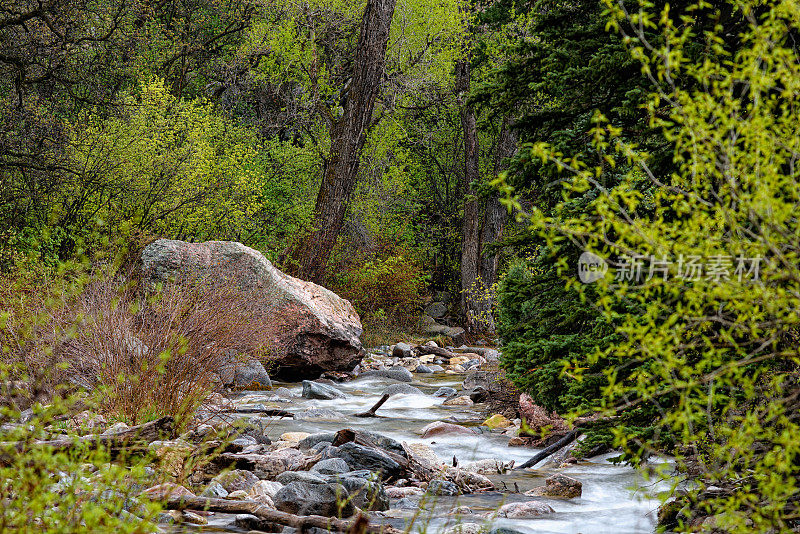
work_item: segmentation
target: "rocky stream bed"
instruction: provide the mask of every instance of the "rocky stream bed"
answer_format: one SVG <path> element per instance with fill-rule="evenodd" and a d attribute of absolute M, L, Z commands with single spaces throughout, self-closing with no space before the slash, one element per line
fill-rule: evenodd
<path fill-rule="evenodd" d="M 316 391 L 318 383 L 274 383 L 271 391 L 241 391 L 230 399 L 238 412 L 236 416 L 263 427 L 270 445 L 246 444 L 244 453 L 281 450 L 308 454 L 321 453 L 324 462 L 311 467 L 309 473 L 286 473 L 258 476 L 279 482 L 263 482 L 255 491 L 250 480 L 248 495 L 261 493 L 269 496 L 261 500 L 269 504 L 285 501 L 281 507 L 286 510 L 287 486 L 294 481 L 302 486 L 308 478 L 320 477 L 329 483 L 351 477 L 369 477 L 370 459 L 352 457 L 342 453 L 345 446 L 331 448 L 328 442 L 342 429 L 376 433 L 393 441 L 386 450 L 401 444 L 440 466 L 452 466 L 454 460 L 461 469 L 470 469 L 470 463 L 485 460 L 478 470 L 495 485 L 496 489 L 452 496 L 445 486 L 432 496 L 405 479 L 384 480 L 378 510 L 369 512 L 370 521 L 404 529 L 413 521 L 412 532 L 443 532 L 459 528 L 463 534 L 477 532 L 479 525 L 488 529 L 508 529 L 524 533 L 653 533 L 658 500 L 651 497 L 658 487 L 646 482 L 633 469 L 607 462 L 613 454 L 564 465 L 557 454 L 533 469 L 505 469 L 512 460 L 518 466 L 539 451 L 528 447 L 508 447 L 513 430 L 491 429 L 479 425 L 490 415 L 483 404 L 462 405 L 444 404 L 446 397 L 434 395 L 441 388 L 461 389 L 464 374 L 426 373 L 405 374 L 397 368 L 398 375 L 406 375 L 402 382 L 385 376 L 363 376 L 341 383 L 321 382 L 321 393 Z M 215 513 L 207 515 L 208 525 L 176 525 L 165 527 L 174 532 L 208 531 L 221 532 L 248 532 L 259 525 L 235 514 Z M 547 478 L 559 472 L 582 483 L 582 495 L 576 498 L 530 497 L 524 493 L 544 485 Z M 288 498 L 297 500 L 295 514 L 326 513 L 312 502 L 316 497 L 295 489 Z M 425 437 L 422 429 L 434 422 L 450 422 L 469 428 L 470 432 L 449 433 L 429 430 Z M 388 391 L 395 392 L 377 411 L 378 417 L 362 418 L 353 416 L 370 408 Z M 508 517 L 495 517 L 495 512 L 506 504 L 536 501 L 528 511 L 506 507 Z M 285 410 L 295 417 L 265 417 L 257 412 L 264 410 Z M 228 491 L 208 486 L 204 496 L 223 496 Z M 332 399 L 306 398 L 331 395 Z M 330 393 L 331 387 L 342 394 Z M 381 439 L 372 433 L 372 441 Z"/>

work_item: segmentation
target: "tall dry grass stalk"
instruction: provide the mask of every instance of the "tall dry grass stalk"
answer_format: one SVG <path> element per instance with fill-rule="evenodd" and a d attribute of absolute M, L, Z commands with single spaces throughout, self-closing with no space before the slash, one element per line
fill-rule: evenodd
<path fill-rule="evenodd" d="M 218 373 L 229 361 L 230 353 L 248 354 L 258 357 L 267 354 L 268 341 L 257 324 L 251 321 L 247 302 L 232 287 L 206 280 L 188 284 L 167 284 L 157 290 L 145 291 L 132 282 L 131 276 L 106 276 L 94 276 L 76 295 L 67 291 L 40 298 L 27 298 L 25 309 L 15 311 L 18 316 L 41 317 L 25 332 L 6 332 L 8 350 L 1 356 L 5 362 L 13 361 L 26 370 L 26 376 L 45 377 L 52 390 L 64 384 L 74 389 L 83 388 L 95 393 L 101 410 L 107 415 L 135 424 L 163 415 L 173 415 L 179 424 L 185 423 L 197 408 L 219 385 Z"/>

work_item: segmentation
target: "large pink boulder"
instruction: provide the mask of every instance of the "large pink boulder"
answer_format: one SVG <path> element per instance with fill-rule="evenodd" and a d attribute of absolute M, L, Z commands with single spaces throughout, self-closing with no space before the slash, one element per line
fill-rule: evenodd
<path fill-rule="evenodd" d="M 358 315 L 350 302 L 321 286 L 286 275 L 274 266 L 261 253 L 238 242 L 213 241 L 197 243 L 160 239 L 147 246 L 142 253 L 142 270 L 149 281 L 164 281 L 175 280 L 179 282 L 203 279 L 237 288 L 241 295 L 242 305 L 252 317 L 254 326 L 267 336 L 269 346 L 264 348 L 269 355 L 268 368 L 273 375 L 289 380 L 318 377 L 322 371 L 349 371 L 360 361 L 364 353 L 360 339 L 362 326 Z"/>

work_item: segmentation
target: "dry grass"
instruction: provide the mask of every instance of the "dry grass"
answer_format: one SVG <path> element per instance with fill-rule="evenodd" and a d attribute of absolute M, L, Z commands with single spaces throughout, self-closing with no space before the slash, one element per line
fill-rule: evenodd
<path fill-rule="evenodd" d="M 13 363 L 30 377 L 37 377 L 30 383 L 45 384 L 54 392 L 58 387 L 83 388 L 95 392 L 101 409 L 107 416 L 135 424 L 163 415 L 172 415 L 180 423 L 184 423 L 218 385 L 217 371 L 227 362 L 226 354 L 233 352 L 257 355 L 268 345 L 265 335 L 251 322 L 247 308 L 234 289 L 210 283 L 170 284 L 146 295 L 130 282 L 131 276 L 96 276 L 78 291 L 43 292 L 39 297 L 28 295 L 22 308 L 17 307 L 10 325 L 4 333 L 4 362 Z"/>

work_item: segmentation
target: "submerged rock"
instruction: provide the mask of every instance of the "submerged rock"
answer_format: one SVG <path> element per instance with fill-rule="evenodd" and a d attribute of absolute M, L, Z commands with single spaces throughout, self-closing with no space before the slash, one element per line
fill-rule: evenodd
<path fill-rule="evenodd" d="M 241 290 L 242 308 L 249 310 L 252 324 L 269 340 L 270 358 L 277 376 L 289 380 L 317 376 L 324 371 L 350 371 L 357 365 L 364 353 L 360 340 L 362 326 L 358 315 L 350 302 L 321 286 L 286 275 L 275 267 L 259 252 L 236 242 L 213 241 L 197 243 L 160 239 L 144 248 L 142 255 L 142 270 L 150 281 L 166 281 L 172 278 L 182 281 L 211 276 Z"/>
<path fill-rule="evenodd" d="M 309 399 L 313 399 L 330 400 L 338 398 L 345 398 L 348 396 L 333 386 L 312 381 L 306 380 L 302 382 L 302 397 Z"/>
<path fill-rule="evenodd" d="M 547 478 L 545 482 L 545 486 L 534 488 L 525 493 L 525 495 L 532 496 L 541 496 L 567 498 L 576 498 L 582 496 L 582 483 L 575 479 L 559 473 L 558 473 Z"/>
<path fill-rule="evenodd" d="M 279 490 L 275 496 L 274 503 L 277 510 L 298 515 L 321 515 L 327 517 L 337 516 L 348 517 L 354 513 L 354 506 L 345 487 L 336 483 L 316 483 L 296 481 L 288 484 Z"/>
<path fill-rule="evenodd" d="M 459 425 L 439 421 L 430 423 L 421 429 L 421 433 L 423 438 L 441 435 L 452 435 L 456 434 L 473 435 L 477 434 L 473 430 Z"/>
<path fill-rule="evenodd" d="M 409 370 L 401 366 L 398 366 L 390 368 L 366 371 L 358 376 L 363 377 L 376 377 L 393 379 L 402 382 L 410 382 L 413 380 L 413 376 Z"/>
<path fill-rule="evenodd" d="M 450 387 L 442 386 L 434 392 L 433 396 L 438 397 L 445 397 L 447 398 L 456 396 L 457 392 L 454 388 Z"/>
<path fill-rule="evenodd" d="M 541 501 L 528 501 L 526 502 L 520 502 L 505 504 L 497 511 L 497 517 L 511 518 L 520 519 L 540 517 L 555 512 L 552 507 Z"/>
<path fill-rule="evenodd" d="M 391 395 L 402 394 L 419 395 L 423 395 L 423 392 L 417 388 L 406 383 L 396 383 L 398 384 L 393 384 L 387 387 L 383 394 Z"/>

